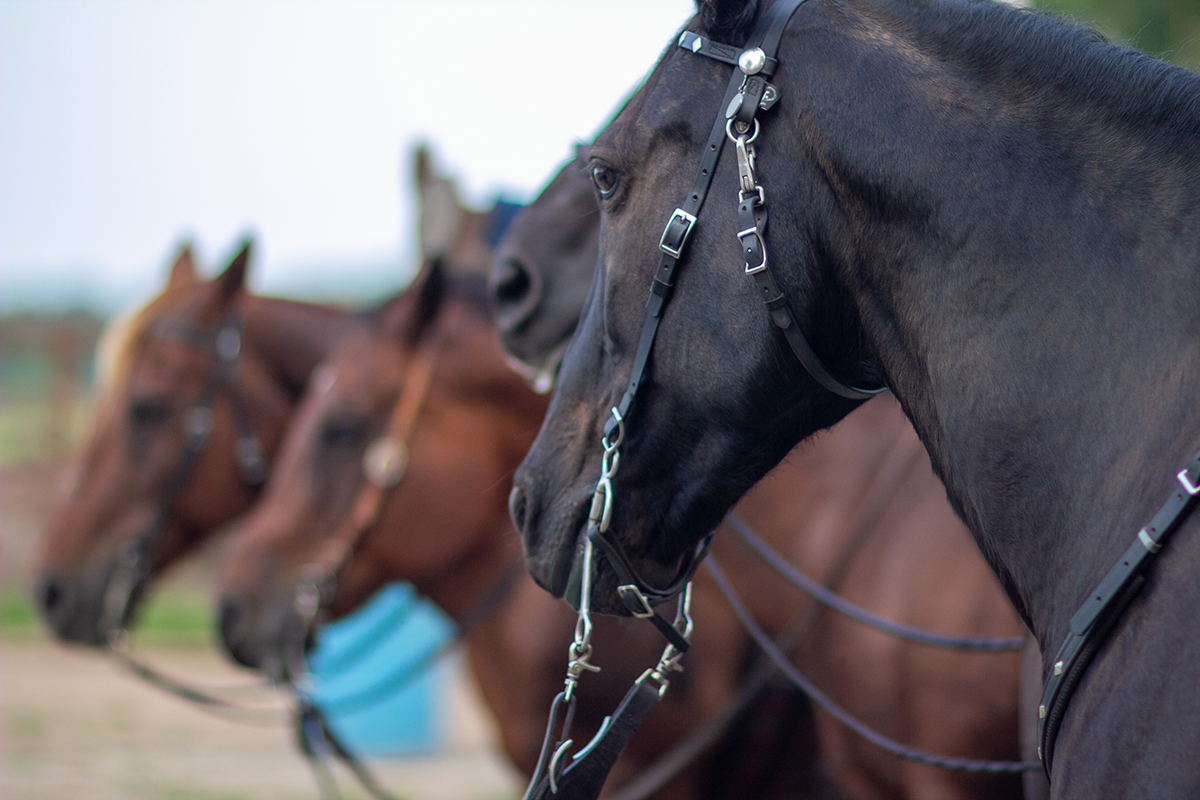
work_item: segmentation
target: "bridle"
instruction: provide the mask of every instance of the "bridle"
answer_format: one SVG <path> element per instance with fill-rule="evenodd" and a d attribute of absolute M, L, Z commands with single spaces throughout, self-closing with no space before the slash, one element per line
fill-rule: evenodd
<path fill-rule="evenodd" d="M 103 597 L 99 627 L 110 647 L 121 647 L 136 604 L 150 576 L 154 551 L 163 534 L 165 518 L 191 476 L 213 432 L 216 402 L 223 394 L 229 402 L 236 427 L 235 451 L 240 479 L 248 487 L 257 490 L 267 479 L 267 468 L 262 445 L 253 428 L 247 406 L 236 379 L 238 361 L 242 351 L 241 314 L 231 310 L 216 328 L 207 327 L 181 317 L 168 316 L 157 319 L 148 328 L 149 336 L 177 341 L 211 354 L 213 359 L 198 395 L 185 413 L 183 450 L 158 496 L 152 518 L 139 535 L 127 544 L 119 557 Z"/>
<path fill-rule="evenodd" d="M 302 657 L 304 641 L 336 593 L 337 576 L 365 535 L 378 520 L 384 501 L 405 476 L 409 460 L 409 449 L 417 420 L 429 394 L 442 346 L 443 333 L 437 332 L 420 344 L 404 373 L 401 390 L 382 435 L 371 442 L 364 451 L 361 468 L 366 481 L 357 494 L 348 513 L 332 536 L 324 543 L 316 558 L 304 568 L 292 604 L 299 622 L 297 647 L 291 648 L 292 655 Z"/>
<path fill-rule="evenodd" d="M 741 49 L 710 41 L 690 31 L 683 32 L 678 44 L 681 49 L 738 67 L 728 85 L 719 114 L 703 150 L 693 186 L 685 202 L 671 213 L 659 240 L 660 258 L 648 299 L 628 386 L 604 426 L 602 475 L 595 490 L 586 536 L 587 542 L 600 548 L 619 579 L 618 593 L 625 607 L 636 616 L 651 619 L 675 646 L 680 645 L 669 632 L 670 624 L 653 612 L 652 606 L 677 595 L 691 578 L 711 543 L 711 533 L 685 558 L 672 582 L 661 588 L 641 577 L 617 540 L 607 535 L 613 495 L 611 481 L 619 464 L 619 450 L 627 420 L 644 377 L 663 312 L 672 293 L 675 275 L 707 195 L 726 139 L 734 144 L 739 174 L 737 237 L 745 260 L 745 274 L 753 278 L 770 317 L 805 370 L 826 390 L 850 400 L 865 400 L 883 391 L 885 387 L 866 389 L 852 387 L 835 377 L 809 344 L 786 297 L 780 291 L 769 262 L 764 237 L 767 220 L 766 192 L 756 177 L 754 144 L 760 132 L 758 113 L 768 111 L 779 101 L 780 91 L 768 81 L 779 67 L 775 55 L 787 23 L 805 0 L 780 0 L 763 13 L 746 47 Z"/>
<path fill-rule="evenodd" d="M 601 476 L 594 490 L 585 533 L 582 559 L 577 559 L 571 583 L 579 586 L 579 617 L 571 646 L 564 689 L 553 702 L 541 758 L 525 796 L 526 800 L 559 794 L 565 787 L 568 798 L 597 796 L 604 776 L 633 733 L 669 686 L 668 677 L 688 648 L 692 626 L 689 608 L 691 579 L 707 553 L 713 534 L 705 536 L 681 563 L 674 578 L 665 586 L 656 586 L 640 575 L 620 544 L 608 534 L 614 495 L 612 481 L 619 467 L 626 422 L 646 372 L 661 318 L 674 286 L 674 278 L 706 197 L 726 138 L 738 149 L 740 242 L 746 258 L 745 272 L 756 280 L 773 323 L 780 329 L 800 362 L 818 383 L 839 396 L 862 401 L 884 390 L 852 388 L 834 377 L 810 347 L 770 270 L 763 238 L 766 222 L 766 194 L 755 177 L 753 144 L 759 132 L 758 112 L 769 110 L 779 99 L 779 91 L 767 81 L 779 66 L 775 56 L 786 25 L 804 0 L 778 0 L 760 16 L 746 48 L 738 49 L 706 40 L 690 31 L 682 34 L 678 46 L 693 53 L 738 66 L 726 89 L 721 112 L 711 129 L 689 197 L 671 213 L 659 241 L 660 259 L 652 282 L 629 382 L 618 404 L 612 408 L 602 434 Z M 644 672 L 597 735 L 563 767 L 574 710 L 575 690 L 582 673 L 598 669 L 590 663 L 590 598 L 594 548 L 599 548 L 618 579 L 617 594 L 631 615 L 651 621 L 668 642 L 657 666 Z M 680 600 L 674 622 L 669 621 L 652 607 L 677 596 Z M 562 722 L 557 744 L 553 744 L 561 713 Z"/>

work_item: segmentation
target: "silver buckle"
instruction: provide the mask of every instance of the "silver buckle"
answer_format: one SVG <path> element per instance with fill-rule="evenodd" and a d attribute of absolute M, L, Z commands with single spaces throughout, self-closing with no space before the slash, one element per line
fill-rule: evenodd
<path fill-rule="evenodd" d="M 763 243 L 757 227 L 741 230 L 737 235 L 739 242 L 752 235 L 758 239 L 760 244 L 760 248 L 763 256 L 762 261 L 759 265 L 752 267 L 747 263 L 745 267 L 745 275 L 753 275 L 763 271 L 767 268 L 767 256 L 766 249 Z"/>
<path fill-rule="evenodd" d="M 632 616 L 640 619 L 644 619 L 653 617 L 654 613 L 646 597 L 636 585 L 628 584 L 619 586 L 617 590 L 623 599 L 631 596 L 641 604 L 643 610 L 639 612 L 631 611 Z"/>
<path fill-rule="evenodd" d="M 683 249 L 696 222 L 696 217 L 680 208 L 676 208 L 669 219 L 660 238 L 660 250 L 676 259 L 680 258 Z M 667 236 L 677 219 L 682 220 L 686 226 L 680 239 L 678 247 L 672 247 L 666 243 Z"/>
<path fill-rule="evenodd" d="M 1188 471 L 1186 467 L 1178 473 L 1177 478 L 1180 483 L 1190 496 L 1195 496 L 1200 493 L 1200 488 L 1192 484 L 1188 476 Z"/>

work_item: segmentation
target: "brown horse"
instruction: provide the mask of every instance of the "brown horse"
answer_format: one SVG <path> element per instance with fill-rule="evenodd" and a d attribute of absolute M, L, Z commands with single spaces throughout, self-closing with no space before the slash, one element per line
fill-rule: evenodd
<path fill-rule="evenodd" d="M 343 340 L 319 370 L 288 437 L 267 493 L 235 540 L 223 578 L 222 636 L 235 658 L 285 678 L 289 665 L 283 650 L 302 639 L 308 619 L 297 614 L 298 587 L 336 572 L 336 581 L 323 598 L 333 616 L 347 613 L 390 579 L 408 579 L 456 618 L 471 616 L 478 602 L 510 567 L 520 552 L 503 507 L 511 473 L 545 406 L 506 370 L 477 298 L 459 284 L 440 302 L 435 270 L 422 293 L 403 296 Z M 893 401 L 880 400 L 827 436 L 757 489 L 742 513 L 809 573 L 828 579 L 838 572 L 851 599 L 908 623 L 945 631 L 1019 635 L 1020 626 L 947 505 L 920 447 Z M 890 736 L 942 753 L 999 758 L 1015 756 L 1017 656 L 957 655 L 903 643 L 839 618 L 823 617 L 798 651 L 799 660 L 852 711 Z M 468 653 L 486 698 L 497 714 L 506 752 L 527 773 L 538 754 L 545 711 L 560 683 L 574 615 L 524 579 L 483 625 L 467 632 Z M 613 782 L 619 782 L 729 702 L 752 652 L 727 607 L 703 574 L 694 593 L 698 630 L 686 672 L 667 696 L 674 707 L 657 710 L 620 764 Z M 821 717 L 825 760 L 845 795 L 856 797 L 1003 797 L 1020 793 L 1015 777 L 965 777 L 898 761 Z M 603 619 L 595 646 L 605 672 L 581 684 L 580 729 L 591 732 L 661 645 L 653 629 L 628 620 Z M 724 536 L 714 551 L 767 627 L 778 633 L 812 612 L 805 600 L 774 578 L 746 550 Z M 787 790 L 807 796 L 822 790 L 811 741 L 789 755 Z M 406 442 L 406 472 L 382 478 L 371 454 L 386 437 Z M 927 579 L 916 592 L 885 566 L 909 549 L 920 555 Z M 713 779 L 713 761 L 696 765 L 662 796 L 692 797 Z M 396 408 L 414 408 L 413 396 L 425 398 L 395 431 Z M 858 539 L 860 551 L 849 568 L 839 564 Z M 377 494 L 367 476 L 394 489 Z M 435 346 L 435 366 L 421 367 Z"/>
<path fill-rule="evenodd" d="M 341 329 L 346 314 L 326 307 L 253 296 L 243 288 L 251 247 L 247 243 L 214 280 L 199 279 L 190 248 L 184 246 L 173 264 L 165 291 L 132 317 L 111 327 L 101 344 L 101 385 L 92 429 L 67 478 L 65 491 L 42 540 L 36 601 L 55 634 L 65 640 L 102 646 L 117 625 L 127 623 L 148 580 L 197 546 L 209 534 L 250 507 L 261 479 L 308 375 Z M 118 601 L 117 618 L 102 619 L 114 576 L 137 542 L 147 550 Z"/>
<path fill-rule="evenodd" d="M 885 616 L 930 629 L 979 632 L 1024 630 L 954 513 L 896 402 L 880 397 L 816 440 L 798 449 L 736 508 L 769 534 L 790 530 L 802 535 L 780 539 L 793 561 L 811 574 L 828 575 L 839 543 L 831 525 L 849 517 L 890 442 L 907 442 L 914 454 L 911 475 L 898 490 L 846 576 L 844 593 Z M 1017 677 L 1015 657 L 958 655 L 888 640 L 840 617 L 827 617 L 802 649 L 801 658 L 821 684 L 881 730 L 931 751 L 1012 756 L 1016 751 L 1014 728 Z M 503 345 L 527 375 L 549 384 L 579 315 L 595 269 L 599 234 L 594 184 L 582 158 L 567 164 L 532 205 L 518 216 L 501 246 L 490 277 L 491 298 Z M 947 796 L 1012 786 L 1011 781 L 973 782 L 917 766 L 899 764 L 819 712 L 821 744 L 848 796 Z M 750 583 L 755 590 L 747 599 L 765 622 L 779 608 L 777 580 Z M 1044 780 L 1037 773 L 1028 786 L 1044 792 Z M 713 547 L 719 558 L 727 534 L 721 534 Z M 551 243 L 572 243 L 556 252 Z"/>
<path fill-rule="evenodd" d="M 324 598 L 333 617 L 348 613 L 388 581 L 407 579 L 455 619 L 479 617 L 480 603 L 517 565 L 522 551 L 505 507 L 512 473 L 535 434 L 547 404 L 506 367 L 487 313 L 482 279 L 444 279 L 435 263 L 422 286 L 391 303 L 340 342 L 318 371 L 288 435 L 266 493 L 235 537 L 222 578 L 221 631 L 226 647 L 239 662 L 287 677 L 291 659 L 281 651 L 302 640 L 307 618 L 297 614 L 297 588 L 331 571 L 337 579 Z M 485 698 L 496 716 L 505 750 L 520 770 L 530 774 L 537 760 L 550 701 L 561 686 L 575 614 L 540 590 L 521 569 L 513 589 L 488 609 L 486 623 L 465 629 L 468 657 Z M 748 650 L 733 624 L 722 629 L 712 624 L 695 643 L 688 668 L 613 771 L 618 786 L 728 701 Z M 582 679 L 576 741 L 589 739 L 641 671 L 654 664 L 664 644 L 656 631 L 633 620 L 599 619 L 594 640 L 602 673 Z M 816 780 L 811 743 L 786 765 L 789 795 L 815 796 L 811 786 Z M 675 780 L 656 797 L 701 798 L 715 763 L 711 758 Z M 372 454 L 387 435 L 405 444 L 406 470 L 380 482 Z M 721 612 L 711 593 L 695 600 L 696 615 L 708 619 Z M 375 494 L 371 480 L 386 487 L 377 509 L 363 515 L 363 497 Z M 396 409 L 419 409 L 398 415 L 408 421 L 395 429 Z"/>

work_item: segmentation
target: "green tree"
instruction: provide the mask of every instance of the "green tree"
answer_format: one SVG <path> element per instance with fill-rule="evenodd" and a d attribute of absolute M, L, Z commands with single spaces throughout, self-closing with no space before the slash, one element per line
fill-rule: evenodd
<path fill-rule="evenodd" d="M 1033 0 L 1038 8 L 1059 13 L 1096 28 L 1113 40 L 1193 70 L 1200 70 L 1200 0 Z"/>

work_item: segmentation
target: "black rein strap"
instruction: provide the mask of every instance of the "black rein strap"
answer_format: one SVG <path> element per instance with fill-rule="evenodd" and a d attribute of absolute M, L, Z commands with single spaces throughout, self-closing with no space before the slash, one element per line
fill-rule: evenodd
<path fill-rule="evenodd" d="M 1200 452 L 1176 475 L 1179 486 L 1127 549 L 1070 620 L 1068 633 L 1058 652 L 1046 682 L 1039 710 L 1039 739 L 1038 752 L 1048 777 L 1050 777 L 1055 739 L 1072 694 L 1088 665 L 1129 604 L 1146 582 L 1145 574 L 1164 545 L 1194 505 L 1200 490 Z"/>

